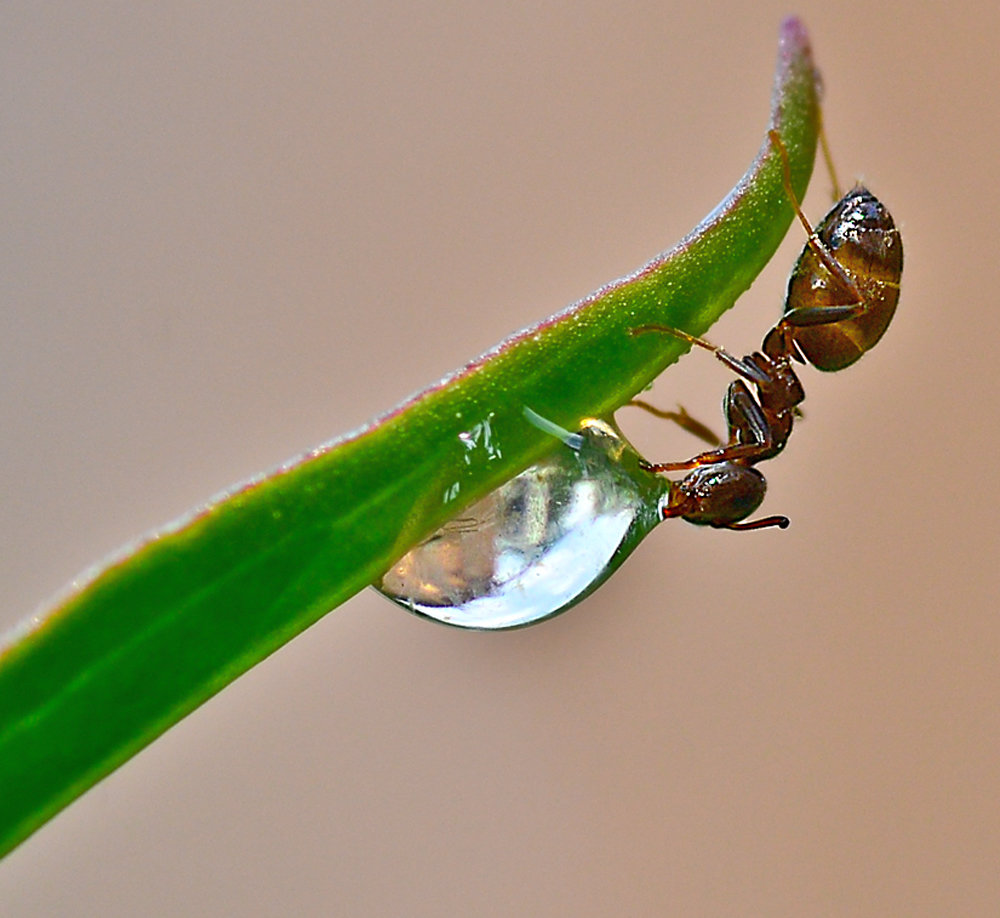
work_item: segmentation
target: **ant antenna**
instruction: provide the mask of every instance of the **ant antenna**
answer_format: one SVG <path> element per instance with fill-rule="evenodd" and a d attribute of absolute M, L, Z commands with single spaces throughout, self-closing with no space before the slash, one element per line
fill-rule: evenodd
<path fill-rule="evenodd" d="M 772 516 L 748 522 L 742 523 L 730 523 L 724 528 L 743 531 L 775 527 L 782 529 L 786 529 L 790 524 L 790 520 L 784 516 Z"/>

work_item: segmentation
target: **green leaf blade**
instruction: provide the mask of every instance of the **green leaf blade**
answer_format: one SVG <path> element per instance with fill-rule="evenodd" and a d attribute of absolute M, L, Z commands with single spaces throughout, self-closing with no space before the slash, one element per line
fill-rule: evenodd
<path fill-rule="evenodd" d="M 552 438 L 524 419 L 524 407 L 571 429 L 585 416 L 606 416 L 643 388 L 683 352 L 678 342 L 660 335 L 630 336 L 631 328 L 655 322 L 701 333 L 747 288 L 775 251 L 792 219 L 776 154 L 766 141 L 745 177 L 711 215 L 681 242 L 637 271 L 509 340 L 359 431 L 215 501 L 206 508 L 117 557 L 0 651 L 0 855 L 11 849 L 67 803 L 233 679 L 376 578 L 408 548 L 473 501 L 553 448 Z M 780 132 L 790 156 L 794 188 L 803 194 L 812 168 L 819 125 L 815 75 L 804 28 L 793 19 L 783 25 L 770 124 Z"/>

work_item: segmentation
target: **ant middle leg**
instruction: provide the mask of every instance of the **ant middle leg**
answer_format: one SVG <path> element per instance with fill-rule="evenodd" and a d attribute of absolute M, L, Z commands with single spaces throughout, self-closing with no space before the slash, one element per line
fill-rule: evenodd
<path fill-rule="evenodd" d="M 767 385 L 771 376 L 749 358 L 738 358 L 731 354 L 722 347 L 714 345 L 707 341 L 670 326 L 655 324 L 647 324 L 630 330 L 630 334 L 634 336 L 649 332 L 656 332 L 668 334 L 713 353 L 717 359 L 735 373 L 750 382 L 758 385 L 762 384 Z"/>
<path fill-rule="evenodd" d="M 669 420 L 675 423 L 683 429 L 712 446 L 721 446 L 723 442 L 711 428 L 691 416 L 684 407 L 679 405 L 676 412 L 659 408 L 642 399 L 632 399 L 627 405 L 639 408 L 658 418 Z"/>

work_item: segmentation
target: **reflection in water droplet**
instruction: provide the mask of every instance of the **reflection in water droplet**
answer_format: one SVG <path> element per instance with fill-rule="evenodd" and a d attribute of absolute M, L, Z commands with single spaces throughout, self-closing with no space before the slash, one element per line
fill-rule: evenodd
<path fill-rule="evenodd" d="M 612 424 L 593 419 L 585 421 L 579 433 L 563 437 L 563 444 L 546 457 L 465 510 L 397 562 L 375 588 L 406 609 L 454 626 L 477 629 L 502 629 L 523 626 L 551 616 L 584 598 L 614 571 L 661 518 L 660 509 L 670 482 L 641 468 L 639 456 Z"/>

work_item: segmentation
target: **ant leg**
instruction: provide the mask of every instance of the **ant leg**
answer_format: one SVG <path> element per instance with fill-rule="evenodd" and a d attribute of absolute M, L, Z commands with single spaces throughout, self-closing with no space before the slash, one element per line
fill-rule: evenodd
<path fill-rule="evenodd" d="M 680 339 L 688 343 L 716 353 L 722 349 L 705 340 L 689 334 L 678 328 L 659 324 L 648 324 L 628 330 L 631 337 L 646 333 L 654 332 L 667 334 Z"/>
<path fill-rule="evenodd" d="M 806 232 L 808 237 L 807 244 L 832 276 L 842 283 L 846 290 L 856 296 L 856 306 L 830 307 L 836 309 L 854 309 L 855 313 L 829 318 L 833 322 L 859 315 L 864 311 L 864 299 L 855 282 L 847 273 L 818 236 L 802 209 L 799 201 L 792 186 L 790 166 L 787 150 L 777 131 L 773 129 L 769 131 L 769 138 L 781 157 L 783 184 L 790 203 L 795 213 Z M 817 321 L 805 324 L 823 324 Z M 785 320 L 793 313 L 786 313 Z"/>
<path fill-rule="evenodd" d="M 672 421 L 688 432 L 712 446 L 721 446 L 722 441 L 710 428 L 689 415 L 683 406 L 678 406 L 677 412 L 661 409 L 641 399 L 633 399 L 627 404 L 641 409 L 659 418 Z"/>
<path fill-rule="evenodd" d="M 835 323 L 859 317 L 868 310 L 868 304 L 853 278 L 847 272 L 819 237 L 804 213 L 792 186 L 788 153 L 777 131 L 772 129 L 768 135 L 781 160 L 783 184 L 789 200 L 797 217 L 807 233 L 807 244 L 832 277 L 839 283 L 852 300 L 845 304 L 794 308 L 785 313 L 779 325 L 786 327 L 803 327 Z M 836 192 L 839 193 L 839 187 L 825 135 L 820 129 L 822 147 Z"/>
<path fill-rule="evenodd" d="M 838 202 L 843 196 L 842 188 L 838 180 L 822 117 L 822 111 L 820 108 L 819 117 L 819 137 L 822 153 L 832 184 L 832 199 L 834 203 Z"/>
<path fill-rule="evenodd" d="M 724 404 L 729 426 L 730 442 L 727 446 L 702 453 L 687 461 L 664 463 L 642 463 L 644 468 L 655 473 L 688 470 L 704 465 L 725 462 L 736 462 L 746 465 L 751 465 L 772 457 L 781 449 L 787 436 L 776 443 L 775 435 L 762 410 L 742 380 L 735 380 L 729 387 Z"/>
<path fill-rule="evenodd" d="M 754 398 L 746 384 L 741 380 L 734 380 L 728 388 L 722 405 L 730 434 L 730 459 L 749 459 L 754 462 L 770 457 L 774 442 L 773 429 L 758 401 Z M 747 448 L 742 454 L 736 455 L 731 452 L 738 446 L 742 446 Z"/>
<path fill-rule="evenodd" d="M 654 324 L 648 324 L 630 330 L 630 335 L 634 336 L 649 332 L 656 332 L 668 334 L 711 352 L 725 365 L 738 375 L 751 382 L 758 384 L 769 382 L 769 377 L 755 365 L 747 360 L 737 358 L 724 349 L 705 340 L 691 335 L 681 330 L 669 326 Z"/>

